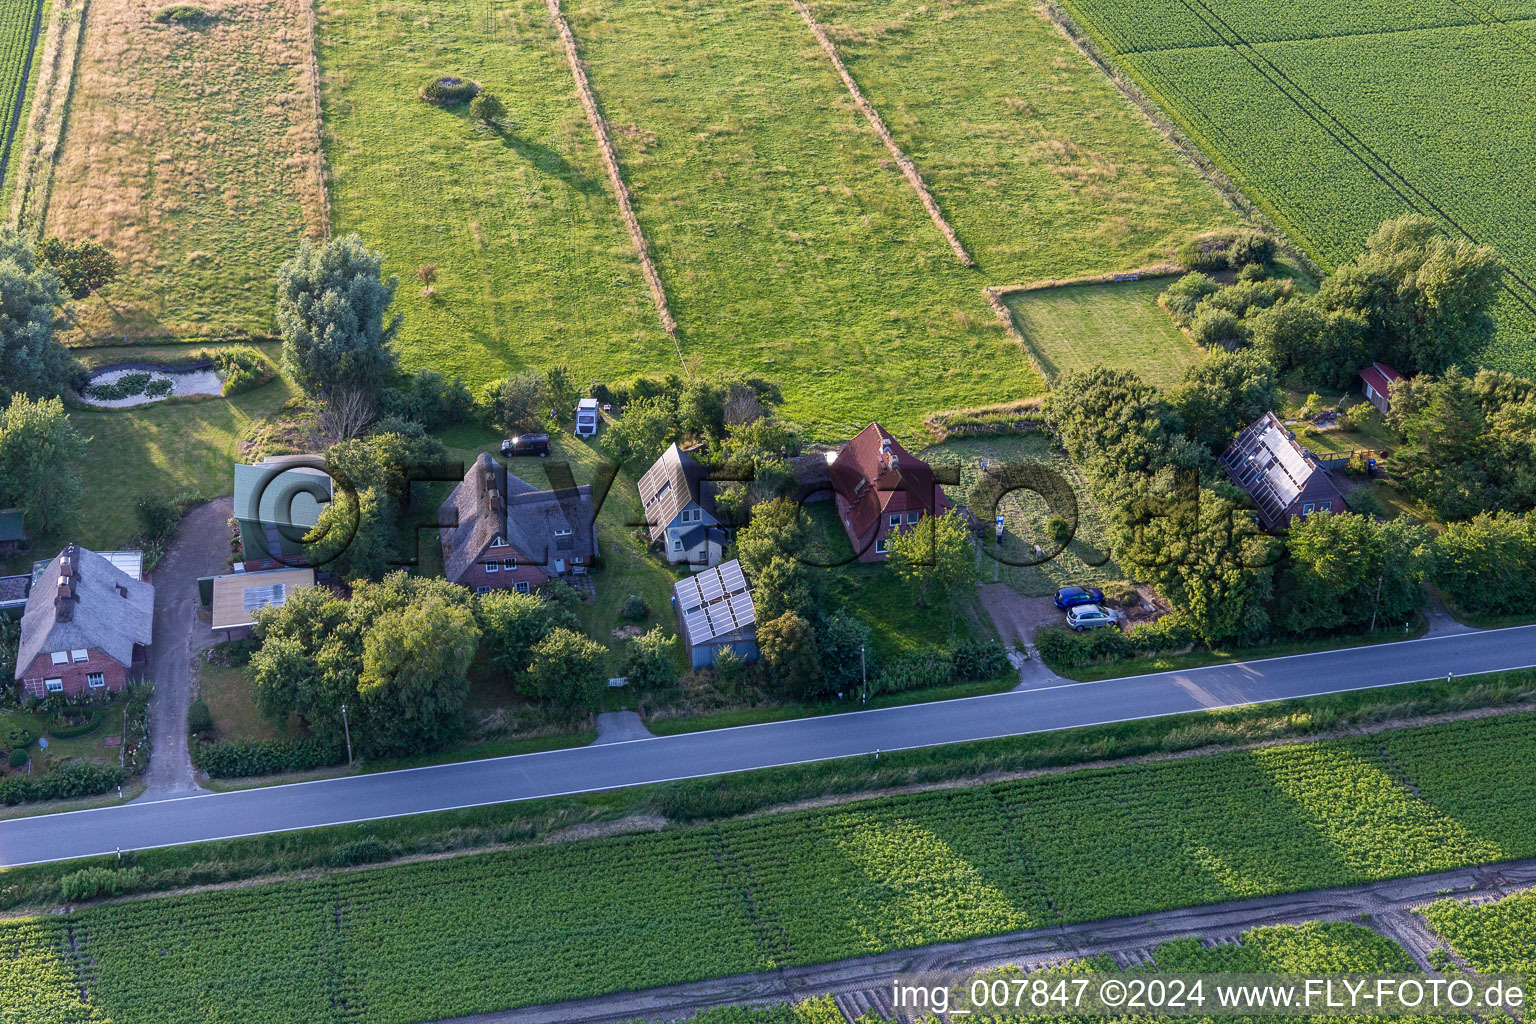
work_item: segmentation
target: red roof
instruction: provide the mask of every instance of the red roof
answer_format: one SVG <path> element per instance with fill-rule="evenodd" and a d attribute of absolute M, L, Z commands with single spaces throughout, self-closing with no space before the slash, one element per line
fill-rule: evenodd
<path fill-rule="evenodd" d="M 1389 365 L 1379 362 L 1374 362 L 1371 366 L 1360 371 L 1358 375 L 1375 391 L 1384 396 L 1390 395 L 1390 386 L 1393 381 L 1404 379 L 1403 375 Z"/>
<path fill-rule="evenodd" d="M 850 534 L 856 538 L 865 538 L 878 526 L 881 514 L 913 510 L 942 511 L 948 503 L 928 464 L 907 452 L 894 437 L 876 423 L 871 423 L 847 444 L 830 466 L 829 475 L 832 488 L 848 505 Z"/>

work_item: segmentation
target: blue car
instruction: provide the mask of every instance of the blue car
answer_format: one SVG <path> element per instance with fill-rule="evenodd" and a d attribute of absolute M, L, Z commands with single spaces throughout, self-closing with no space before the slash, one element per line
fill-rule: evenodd
<path fill-rule="evenodd" d="M 1057 607 L 1064 610 L 1083 605 L 1098 604 L 1102 602 L 1104 598 L 1103 592 L 1097 588 L 1067 587 L 1058 590 L 1054 596 L 1054 602 Z"/>

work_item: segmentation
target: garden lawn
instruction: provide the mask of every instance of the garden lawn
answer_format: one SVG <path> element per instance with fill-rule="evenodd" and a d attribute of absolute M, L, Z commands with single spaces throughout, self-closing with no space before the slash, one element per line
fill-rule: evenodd
<path fill-rule="evenodd" d="M 281 380 L 232 398 L 181 399 L 118 410 L 70 410 L 70 420 L 77 430 L 89 439 L 83 476 L 84 494 L 79 521 L 68 536 L 91 548 L 109 550 L 126 546 L 138 528 L 135 509 L 138 498 L 151 495 L 172 498 L 184 495 L 212 498 L 230 493 L 237 442 L 251 422 L 274 413 L 289 397 L 289 387 Z M 34 547 L 45 553 L 64 538 L 41 538 Z"/>
<path fill-rule="evenodd" d="M 46 225 L 47 234 L 99 240 L 122 261 L 120 279 L 71 310 L 80 342 L 113 344 L 128 339 L 273 333 L 274 274 L 306 234 L 321 235 L 324 221 L 318 128 L 307 69 L 311 50 L 304 13 L 309 0 L 249 0 L 210 7 L 212 16 L 195 25 L 162 24 L 153 17 L 159 6 L 135 0 L 91 0 L 70 102 L 68 125 L 54 175 Z"/>
<path fill-rule="evenodd" d="M 569 363 L 579 383 L 680 368 L 673 344 L 662 331 L 544 2 L 520 0 L 494 8 L 472 0 L 412 0 L 383 6 L 364 0 L 338 0 L 322 7 L 320 40 L 334 224 L 338 232 L 356 231 L 386 256 L 385 269 L 402 279 L 395 305 L 406 317 L 400 345 L 407 368 L 429 367 L 479 383 L 524 367 Z M 474 80 L 501 99 L 509 112 L 502 128 L 494 130 L 472 121 L 465 106 L 443 109 L 420 100 L 417 89 L 443 73 Z M 428 298 L 415 274 L 424 263 L 437 266 L 435 296 Z"/>
<path fill-rule="evenodd" d="M 1100 274 L 1164 262 L 1189 235 L 1237 221 L 1233 210 L 1102 73 L 1085 60 L 1040 8 L 987 0 L 915 4 L 901 0 L 819 0 L 813 5 L 855 78 L 908 156 L 915 161 L 942 209 L 992 286 Z"/>
<path fill-rule="evenodd" d="M 978 553 L 978 571 L 983 582 L 1003 582 L 1025 597 L 1042 597 L 1068 585 L 1100 585 L 1124 576 L 1110 556 L 1105 518 L 1092 499 L 1081 473 L 1065 454 L 1052 449 L 1048 435 L 1042 429 L 1019 435 L 951 439 L 916 453 L 933 465 L 958 465 L 962 484 L 947 489 L 953 501 L 969 504 L 974 514 L 989 521 L 999 511 L 1005 516 L 1005 536 L 1000 550 L 993 542 L 990 529 Z M 1001 466 L 1036 463 L 1060 475 L 1076 499 L 1077 521 L 1073 538 L 1057 556 L 1038 565 L 1024 564 L 1036 561 L 1033 548 L 1037 542 L 1045 554 L 1057 548 L 1044 527 L 1053 512 L 1043 497 L 1029 490 L 1014 490 L 997 501 L 995 512 L 977 490 L 988 467 L 995 474 Z M 1061 517 L 1071 519 L 1063 509 Z"/>
<path fill-rule="evenodd" d="M 1131 0 L 1062 0 L 1095 39 L 1239 185 L 1321 263 L 1332 267 L 1353 257 L 1376 224 L 1413 209 L 1433 216 L 1451 232 L 1494 246 L 1507 267 L 1508 292 L 1499 305 L 1500 335 L 1483 357 L 1487 365 L 1532 375 L 1536 367 L 1536 223 L 1518 212 L 1518 199 L 1536 187 L 1536 171 L 1527 156 L 1536 145 L 1536 124 L 1526 114 L 1536 79 L 1536 3 L 1512 0 L 1492 7 L 1437 0 L 1385 0 L 1367 5 L 1334 0 L 1277 9 L 1259 0 L 1215 0 L 1197 5 L 1147 4 Z"/>
<path fill-rule="evenodd" d="M 1522 767 L 1536 757 L 1536 715 L 1516 714 L 1338 740 L 1042 776 L 638 834 L 352 872 L 314 879 L 94 906 L 56 917 L 91 961 L 78 983 L 98 1018 L 116 1024 L 173 1024 L 234 1016 L 258 1024 L 406 1024 L 607 992 L 814 962 L 974 936 L 1242 898 L 1344 885 L 1536 855 L 1536 787 Z M 1176 948 L 1190 968 L 1255 961 L 1186 944 Z M 40 957 L 55 940 L 42 934 L 29 948 Z M 0 1001 L 0 1016 L 27 1007 Z"/>
<path fill-rule="evenodd" d="M 1097 364 L 1135 372 L 1145 381 L 1163 388 L 1181 381 L 1184 371 L 1204 357 L 1201 348 L 1173 323 L 1156 298 L 1175 278 L 1157 278 L 1133 282 L 1068 286 L 1011 293 L 1003 297 L 1035 361 L 1052 381 L 1062 374 L 1085 370 Z"/>

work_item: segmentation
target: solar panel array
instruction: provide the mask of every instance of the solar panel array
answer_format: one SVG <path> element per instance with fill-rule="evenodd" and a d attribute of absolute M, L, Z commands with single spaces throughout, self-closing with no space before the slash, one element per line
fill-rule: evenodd
<path fill-rule="evenodd" d="M 674 590 L 690 645 L 697 645 L 744 629 L 755 621 L 755 609 L 746 580 L 738 562 L 731 560 L 716 567 L 708 569 L 676 584 Z"/>
<path fill-rule="evenodd" d="M 270 585 L 247 587 L 243 589 L 243 607 L 245 611 L 252 612 L 267 606 L 280 606 L 285 603 L 286 595 L 286 584 L 274 584 Z"/>
<path fill-rule="evenodd" d="M 1267 416 L 1244 430 L 1222 459 L 1223 464 L 1260 507 L 1271 522 L 1278 522 L 1305 485 L 1314 470 L 1284 430 Z"/>

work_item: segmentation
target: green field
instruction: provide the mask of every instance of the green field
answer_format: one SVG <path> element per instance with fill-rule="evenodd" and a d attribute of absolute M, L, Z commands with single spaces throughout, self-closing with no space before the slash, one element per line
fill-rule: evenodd
<path fill-rule="evenodd" d="M 1255 0 L 1062 0 L 1074 17 L 1233 179 L 1322 264 L 1333 265 L 1352 257 L 1377 223 L 1412 209 L 1434 216 L 1451 232 L 1494 246 L 1506 264 L 1509 291 L 1500 305 L 1501 334 L 1484 359 L 1496 368 L 1536 373 L 1536 223 L 1510 203 L 1536 187 L 1530 153 L 1536 145 L 1536 124 L 1527 114 L 1536 79 L 1536 2 L 1515 0 L 1463 5 L 1455 0 L 1383 0 L 1361 5 L 1337 0 L 1278 8 Z"/>
<path fill-rule="evenodd" d="M 1048 378 L 1086 369 L 1098 363 L 1135 372 L 1148 382 L 1163 387 L 1178 383 L 1185 369 L 1202 359 L 1202 349 L 1175 325 L 1156 300 L 1172 279 L 1158 278 L 1134 282 L 1067 286 L 1012 293 L 1003 297 L 1031 353 Z"/>
<path fill-rule="evenodd" d="M 1430 905 L 1422 912 L 1430 925 L 1473 970 L 1482 973 L 1517 972 L 1536 972 L 1536 890 L 1528 890 L 1498 901 L 1482 902 L 1443 900 Z"/>
<path fill-rule="evenodd" d="M 23 961 L 39 964 L 30 977 L 48 977 L 67 933 L 95 1021 L 155 1024 L 237 1018 L 249 1024 L 338 1021 L 402 1024 L 604 992 L 811 962 L 985 934 L 1282 892 L 1330 887 L 1536 854 L 1536 789 L 1524 767 L 1536 754 L 1536 717 L 1515 715 L 1332 741 L 1046 776 L 628 836 L 508 851 L 252 887 L 89 907 L 61 916 L 3 926 L 29 936 Z M 8 974 L 0 979 L 0 1018 L 26 1004 Z"/>
<path fill-rule="evenodd" d="M 39 15 L 44 0 L 13 0 L 0 9 L 0 185 L 7 179 L 10 164 L 9 157 L 16 145 L 16 136 L 21 127 L 20 114 L 25 105 L 24 97 L 34 45 L 38 37 Z"/>

